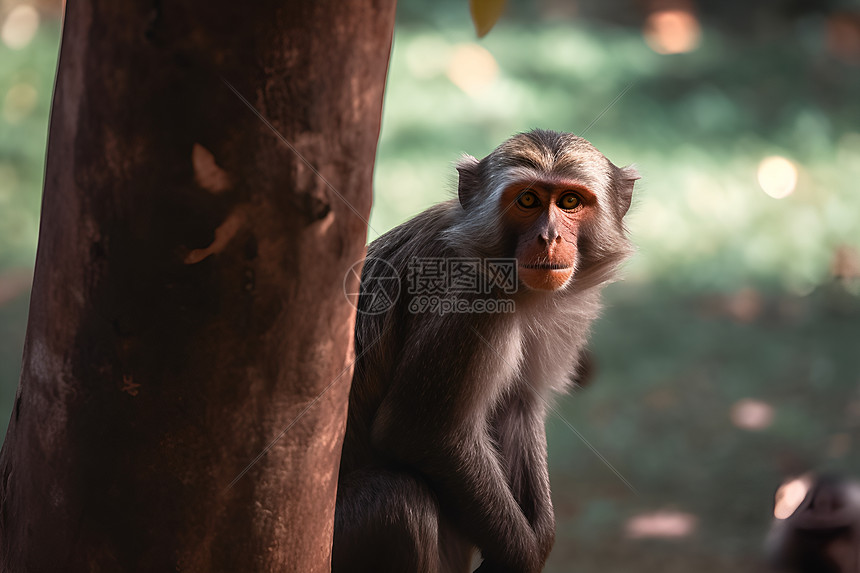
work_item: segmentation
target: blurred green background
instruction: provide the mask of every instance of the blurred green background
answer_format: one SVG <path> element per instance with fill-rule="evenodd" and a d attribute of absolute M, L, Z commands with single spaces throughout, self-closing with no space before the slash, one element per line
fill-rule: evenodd
<path fill-rule="evenodd" d="M 653 0 L 510 1 L 506 14 L 485 39 L 476 40 L 465 0 L 401 0 L 385 103 L 370 239 L 454 192 L 454 161 L 463 151 L 481 157 L 513 133 L 539 126 L 583 134 L 619 166 L 635 162 L 643 176 L 628 224 L 639 252 L 626 267 L 626 280 L 607 289 L 607 307 L 593 334 L 594 370 L 586 386 L 561 399 L 548 423 L 551 473 L 558 520 L 557 540 L 548 572 L 757 571 L 776 487 L 785 479 L 811 469 L 860 474 L 860 42 L 860 4 L 855 1 L 770 0 L 765 2 Z M 60 4 L 55 0 L 0 0 L 0 417 L 6 424 L 18 378 L 37 234 L 46 132 L 59 38 Z"/>

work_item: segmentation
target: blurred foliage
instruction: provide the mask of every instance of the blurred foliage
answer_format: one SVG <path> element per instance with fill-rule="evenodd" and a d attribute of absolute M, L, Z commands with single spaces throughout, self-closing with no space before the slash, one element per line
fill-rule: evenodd
<path fill-rule="evenodd" d="M 30 44 L 23 49 L 13 50 L 0 43 L 0 150 L 0 270 L 21 265 L 32 265 L 35 257 L 48 120 L 59 42 L 59 23 L 55 21 L 44 22 Z"/>
<path fill-rule="evenodd" d="M 476 49 L 466 15 L 462 23 L 441 29 L 404 26 L 396 30 L 376 177 L 376 201 L 370 238 L 453 192 L 455 177 L 452 162 L 462 151 L 481 157 L 514 132 L 543 127 L 582 133 L 617 164 L 636 163 L 643 175 L 629 225 L 640 251 L 628 274 L 631 280 L 666 280 L 700 289 L 728 289 L 750 280 L 804 293 L 827 279 L 835 247 L 846 244 L 860 249 L 860 195 L 856 186 L 860 172 L 860 74 L 857 66 L 824 53 L 826 26 L 801 21 L 780 40 L 738 43 L 704 26 L 701 46 L 692 53 L 664 56 L 648 48 L 639 29 L 580 22 L 526 26 L 503 19 Z M 778 201 L 764 194 L 755 178 L 759 162 L 772 154 L 786 157 L 799 168 L 796 192 Z M 468 93 L 450 80 L 460 67 L 473 79 L 485 71 L 487 61 L 497 66 L 496 74 L 467 85 Z"/>
<path fill-rule="evenodd" d="M 860 285 L 856 277 L 860 263 L 860 26 L 856 1 L 771 0 L 767 2 L 542 0 L 513 2 L 486 39 L 476 41 L 466 0 L 400 1 L 376 171 L 370 240 L 437 201 L 451 197 L 457 183 L 453 163 L 462 152 L 481 157 L 514 132 L 541 127 L 582 133 L 618 165 L 635 163 L 643 175 L 628 223 L 639 252 L 627 267 L 626 281 L 609 289 L 607 313 L 596 326 L 592 343 L 596 366 L 593 384 L 560 403 L 548 424 L 552 473 L 558 517 L 558 540 L 548 571 L 757 571 L 761 542 L 770 517 L 772 495 L 782 478 L 811 468 L 843 470 L 860 476 Z M 31 43 L 16 51 L 0 44 L 0 419 L 8 419 L 19 370 L 28 301 L 20 274 L 34 263 L 45 139 L 60 27 L 41 3 L 42 22 Z M 661 6 L 691 9 L 694 50 L 670 55 L 657 54 L 649 37 L 650 15 Z M 629 517 L 657 510 L 678 510 L 697 517 L 692 534 L 675 539 L 629 539 L 624 533 Z M 797 168 L 796 189 L 782 200 L 766 195 L 756 178 L 761 161 L 770 156 L 783 156 Z M 771 410 L 774 418 L 758 430 L 740 428 L 731 414 L 742 401 L 751 399 Z M 570 422 L 640 493 L 636 495 L 567 427 Z M 0 2 L 0 20 L 15 1 Z"/>

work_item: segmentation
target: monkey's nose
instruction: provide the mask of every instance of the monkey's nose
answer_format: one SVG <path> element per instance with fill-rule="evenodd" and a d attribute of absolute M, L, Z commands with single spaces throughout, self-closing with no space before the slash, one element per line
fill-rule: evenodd
<path fill-rule="evenodd" d="M 554 231 L 546 232 L 540 234 L 540 240 L 544 243 L 548 245 L 552 243 L 557 243 L 561 241 L 561 236 L 558 232 Z"/>

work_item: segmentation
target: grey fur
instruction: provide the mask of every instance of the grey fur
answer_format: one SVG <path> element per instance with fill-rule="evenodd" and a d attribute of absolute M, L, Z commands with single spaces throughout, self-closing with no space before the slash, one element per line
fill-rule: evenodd
<path fill-rule="evenodd" d="M 411 258 L 513 257 L 501 223 L 503 189 L 514 181 L 552 181 L 560 177 L 582 181 L 597 195 L 597 218 L 578 235 L 576 275 L 560 292 L 538 292 L 522 288 L 513 295 L 494 293 L 499 298 L 511 297 L 518 308 L 514 314 L 415 314 L 408 311 L 412 296 L 404 290 L 394 306 L 382 314 L 369 314 L 360 305 L 356 328 L 356 360 L 340 474 L 333 554 L 333 572 L 467 572 L 475 548 L 485 559 L 479 571 L 538 572 L 543 566 L 554 540 L 554 522 L 546 461 L 545 408 L 551 393 L 563 390 L 577 364 L 588 330 L 600 307 L 600 287 L 613 279 L 618 264 L 632 251 L 621 220 L 630 202 L 635 169 L 615 167 L 586 140 L 570 134 L 538 130 L 513 136 L 481 161 L 466 155 L 459 161 L 458 199 L 436 205 L 371 243 L 361 286 L 380 269 L 380 258 L 395 267 L 404 285 Z"/>

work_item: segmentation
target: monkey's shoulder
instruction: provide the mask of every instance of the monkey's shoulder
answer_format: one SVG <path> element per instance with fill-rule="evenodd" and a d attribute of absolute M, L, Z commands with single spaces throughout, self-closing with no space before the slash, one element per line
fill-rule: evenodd
<path fill-rule="evenodd" d="M 444 237 L 444 231 L 452 226 L 458 219 L 461 209 L 456 200 L 449 200 L 430 207 L 409 220 L 397 226 L 370 243 L 367 258 L 382 259 L 396 267 L 414 257 L 443 256 L 449 254 Z"/>
<path fill-rule="evenodd" d="M 410 287 L 412 270 L 423 261 L 442 260 L 454 255 L 443 236 L 443 231 L 455 221 L 461 208 L 456 201 L 448 201 L 433 206 L 384 234 L 370 243 L 362 270 L 356 329 L 356 342 L 358 346 L 384 337 L 397 347 L 415 326 L 415 313 L 409 311 L 412 294 Z M 367 361 L 372 361 L 376 358 L 370 355 Z M 389 352 L 388 359 L 393 359 Z"/>

